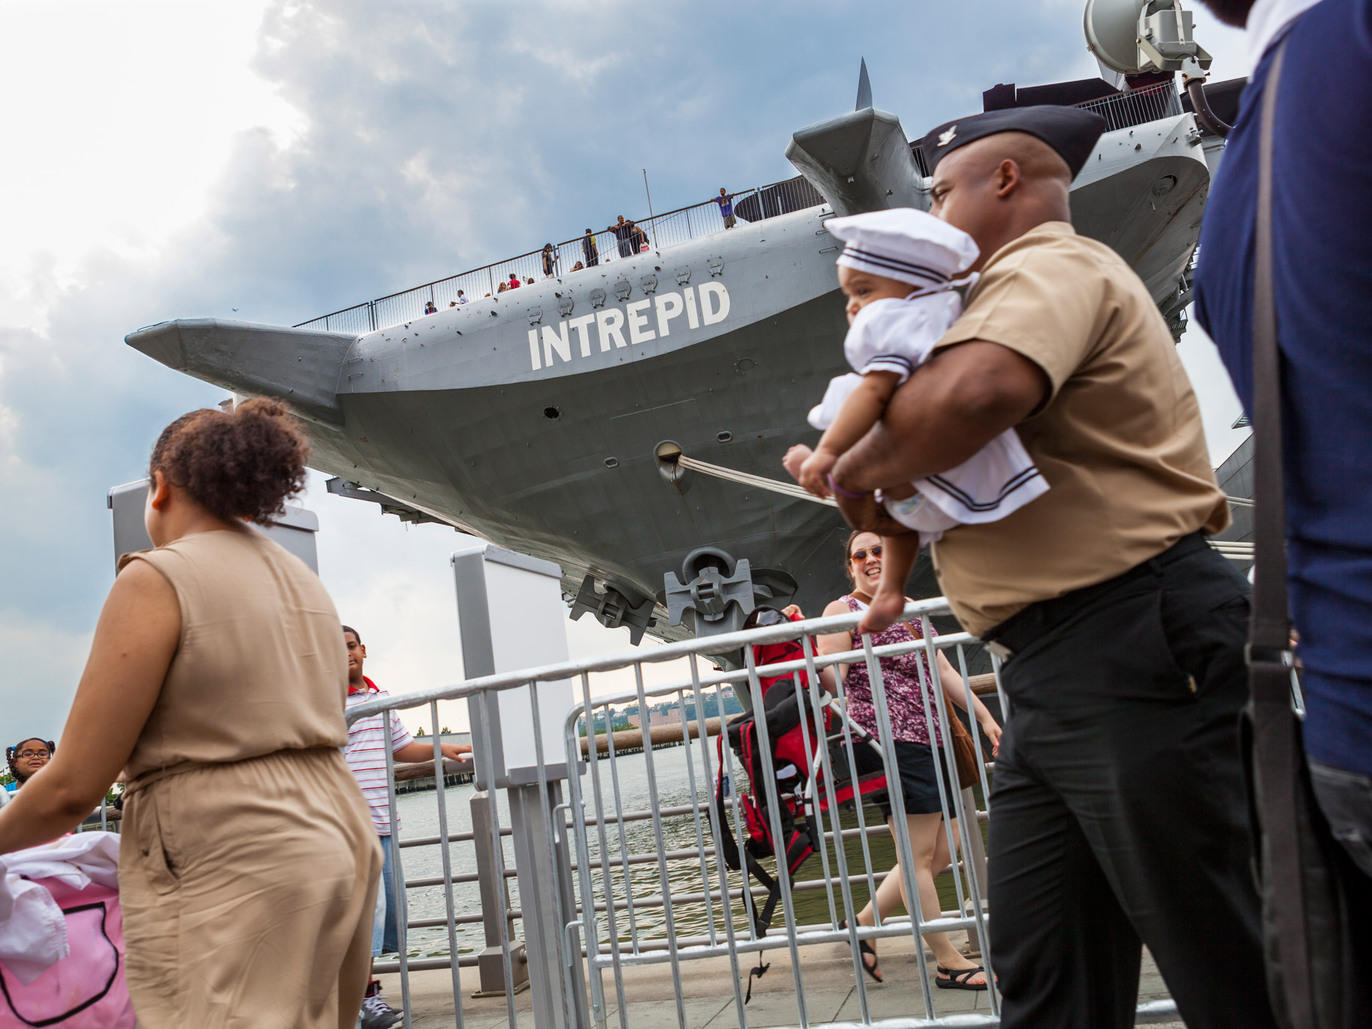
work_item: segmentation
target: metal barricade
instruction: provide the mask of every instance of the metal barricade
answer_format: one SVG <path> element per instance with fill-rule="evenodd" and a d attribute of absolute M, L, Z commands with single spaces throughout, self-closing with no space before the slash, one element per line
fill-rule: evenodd
<path fill-rule="evenodd" d="M 937 996 L 922 952 L 924 935 L 965 931 L 980 954 L 990 953 L 985 934 L 984 873 L 967 875 L 957 862 L 947 880 L 949 909 L 932 918 L 887 915 L 859 928 L 856 915 L 888 874 L 899 876 L 905 897 L 919 896 L 909 825 L 903 818 L 873 825 L 870 810 L 804 802 L 820 845 L 792 879 L 784 861 L 777 862 L 781 923 L 760 935 L 753 917 L 762 895 L 745 872 L 728 869 L 715 844 L 728 832 L 741 854 L 747 848 L 739 789 L 728 789 L 724 818 L 710 801 L 717 781 L 740 783 L 740 768 L 730 746 L 712 745 L 705 724 L 705 710 L 736 686 L 749 695 L 753 712 L 764 711 L 761 678 L 790 672 L 796 703 L 811 714 L 798 722 L 807 754 L 822 748 L 814 712 L 835 708 L 849 779 L 857 779 L 856 756 L 861 734 L 846 715 L 846 689 L 840 680 L 829 705 L 819 683 L 820 668 L 860 662 L 868 672 L 890 802 L 897 811 L 904 806 L 880 660 L 917 650 L 924 658 L 924 718 L 946 726 L 950 710 L 943 677 L 953 670 L 959 705 L 973 706 L 967 669 L 969 636 L 933 637 L 927 616 L 945 612 L 940 602 L 929 602 L 912 612 L 924 625 L 925 639 L 874 648 L 866 637 L 860 650 L 819 657 L 809 635 L 818 632 L 848 632 L 859 618 L 856 614 L 760 629 L 680 646 L 688 652 L 690 680 L 645 688 L 642 660 L 634 662 L 635 691 L 594 699 L 584 674 L 582 702 L 567 719 L 569 753 L 580 725 L 604 721 L 596 713 L 634 702 L 641 713 L 657 702 L 676 710 L 683 757 L 662 759 L 652 747 L 646 719 L 641 719 L 641 758 L 620 756 L 611 734 L 605 757 L 590 747 L 586 778 L 570 782 L 578 862 L 582 938 L 586 943 L 592 1023 L 700 1025 L 730 1006 L 737 1025 L 918 1024 L 996 1025 L 998 1009 L 996 992 Z M 622 778 L 633 773 L 629 760 L 644 764 L 651 797 L 663 798 L 662 774 L 674 772 L 693 800 L 687 817 L 668 818 L 651 808 L 653 876 L 635 875 L 622 821 L 617 837 L 605 832 L 606 813 L 625 804 Z M 946 777 L 955 764 L 950 734 L 943 734 L 944 762 L 933 762 L 943 812 L 952 816 L 935 829 L 950 853 L 981 854 L 981 823 L 968 792 Z M 858 940 L 903 944 L 888 955 L 888 973 L 899 967 L 895 955 L 913 951 L 921 1001 L 904 989 L 897 1004 L 882 1004 L 867 990 Z M 800 639 L 804 658 L 759 668 L 752 656 L 753 645 Z M 761 976 L 755 979 L 765 1004 L 749 1005 L 755 977 L 746 964 L 787 964 L 769 974 L 787 977 L 784 1012 Z M 671 1006 L 641 997 L 644 973 L 664 964 L 670 974 Z M 784 838 L 777 781 L 766 776 L 750 788 L 765 798 L 774 840 Z M 742 646 L 744 668 L 701 670 L 702 656 Z M 835 770 L 821 759 L 814 785 L 831 797 L 836 793 Z M 923 1006 L 919 1022 L 891 1021 L 888 1016 Z M 757 719 L 759 751 L 770 752 L 766 720 Z M 940 667 L 936 654 L 953 653 L 957 663 Z M 978 1011 L 968 1012 L 966 999 L 983 1000 Z M 607 974 L 612 980 L 612 1001 L 601 979 Z M 724 980 L 731 982 L 731 996 L 720 997 Z"/>
<path fill-rule="evenodd" d="M 397 854 L 439 845 L 438 872 L 410 879 L 412 889 L 442 889 L 443 916 L 413 918 L 409 927 L 431 934 L 419 948 L 413 938 L 396 963 L 408 1027 L 417 1005 L 428 1024 L 464 1025 L 464 1012 L 481 1003 L 480 1025 L 490 1024 L 496 1003 L 510 1026 L 828 1026 L 994 1026 L 1000 1023 L 996 987 L 980 993 L 936 989 L 924 949 L 931 934 L 948 933 L 994 975 L 988 941 L 982 834 L 989 814 L 976 806 L 989 792 L 989 755 L 974 733 L 980 776 L 973 789 L 959 789 L 951 733 L 942 733 L 933 767 L 943 819 L 933 831 L 933 847 L 952 856 L 948 869 L 930 868 L 940 890 L 939 913 L 887 914 L 859 927 L 857 915 L 885 880 L 909 898 L 921 892 L 910 823 L 898 817 L 886 825 L 872 807 L 819 804 L 819 794 L 834 795 L 836 769 L 822 757 L 801 800 L 817 841 L 815 852 L 794 873 L 777 866 L 779 914 L 762 934 L 754 919 L 766 891 L 722 859 L 720 843 L 728 835 L 743 852 L 740 761 L 718 733 L 735 711 L 734 689 L 748 696 L 753 711 L 765 711 L 762 679 L 790 672 L 789 682 L 773 684 L 800 705 L 804 750 L 832 754 L 856 780 L 859 747 L 876 749 L 894 810 L 904 809 L 882 660 L 918 652 L 924 720 L 947 726 L 956 709 L 973 710 L 973 662 L 984 659 L 979 644 L 965 633 L 933 634 L 929 618 L 948 613 L 945 602 L 933 599 L 906 610 L 925 638 L 879 647 L 865 636 L 857 648 L 820 656 L 811 637 L 852 631 L 857 613 L 780 625 L 476 679 L 457 686 L 368 702 L 349 711 L 349 721 L 388 710 L 426 706 L 436 726 L 439 702 L 527 689 L 529 721 L 492 725 L 493 704 L 473 704 L 475 739 L 533 733 L 537 765 L 491 797 L 488 819 L 468 832 L 449 829 L 447 790 L 436 788 L 438 834 L 403 840 Z M 470 945 L 463 954 L 457 931 L 481 920 L 500 950 L 503 1001 L 464 1001 L 463 971 L 478 963 Z M 821 670 L 840 664 L 863 666 L 870 680 L 877 744 L 868 744 L 850 716 L 843 680 L 828 694 L 820 684 Z M 562 725 L 564 753 L 544 753 L 540 687 L 571 678 L 579 698 Z M 454 870 L 450 846 L 470 842 L 500 857 L 480 886 L 483 911 L 459 910 L 458 891 L 483 877 Z M 545 873 L 534 896 L 510 896 L 506 838 L 515 842 L 515 863 L 533 862 Z M 782 796 L 775 778 L 749 784 L 764 799 L 773 838 L 782 839 Z M 875 990 L 864 975 L 859 943 L 880 941 L 887 986 Z M 800 655 L 759 668 L 752 647 L 799 639 Z M 1164 993 L 1139 1004 L 1139 1024 L 1177 1017 Z M 816 739 L 816 711 L 834 710 L 834 750 Z M 519 927 L 526 938 L 530 994 L 518 994 Z M 770 753 L 767 724 L 759 719 L 758 749 Z M 727 783 L 722 814 L 713 797 L 721 774 Z M 533 925 L 558 928 L 551 937 L 527 938 Z M 1005 704 L 995 677 L 987 699 Z M 733 654 L 732 669 L 715 664 L 719 654 Z M 406 882 L 401 860 L 396 862 L 397 885 Z M 930 844 L 930 825 L 922 823 L 922 845 Z M 478 983 L 468 971 L 466 998 Z"/>

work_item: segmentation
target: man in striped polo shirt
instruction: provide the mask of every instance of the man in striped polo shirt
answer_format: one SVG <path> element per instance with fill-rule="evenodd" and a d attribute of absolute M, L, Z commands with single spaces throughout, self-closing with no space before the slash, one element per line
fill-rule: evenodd
<path fill-rule="evenodd" d="M 403 891 L 397 898 L 393 880 L 393 829 L 390 819 L 385 749 L 388 745 L 396 762 L 415 762 L 433 759 L 432 744 L 416 741 L 392 710 L 389 714 L 389 734 L 385 727 L 386 717 L 380 714 L 360 719 L 349 727 L 349 739 L 344 754 L 367 802 L 383 852 L 382 888 L 378 892 L 377 919 L 373 927 L 372 956 L 398 951 L 403 944 L 403 930 L 406 920 Z M 342 626 L 348 659 L 348 708 L 389 695 L 362 673 L 367 651 L 357 631 L 349 626 Z M 388 1005 L 381 996 L 379 982 L 373 979 L 368 987 L 362 1010 L 362 1029 L 387 1029 L 402 1018 L 402 1013 Z M 442 743 L 441 748 L 444 758 L 459 760 L 472 752 L 469 745 Z"/>

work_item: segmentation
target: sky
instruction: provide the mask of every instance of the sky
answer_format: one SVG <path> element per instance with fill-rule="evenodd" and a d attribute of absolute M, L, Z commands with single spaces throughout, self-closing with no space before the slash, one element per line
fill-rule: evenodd
<path fill-rule="evenodd" d="M 646 210 L 644 170 L 658 211 L 793 176 L 783 154 L 791 132 L 851 109 L 861 57 L 869 64 L 875 105 L 898 115 L 912 139 L 936 123 L 980 109 L 981 91 L 1001 81 L 1029 85 L 1096 75 L 1082 37 L 1080 0 L 981 0 L 968 4 L 838 2 L 645 4 L 614 0 L 500 2 L 185 0 L 6 0 L 0 7 L 0 95 L 5 95 L 5 246 L 0 251 L 0 473 L 9 501 L 0 508 L 4 587 L 0 594 L 0 737 L 58 736 L 82 670 L 94 625 L 114 572 L 107 488 L 141 477 L 159 429 L 184 411 L 224 400 L 224 392 L 171 371 L 127 347 L 122 337 L 141 325 L 186 316 L 288 324 L 510 256 Z M 407 527 L 367 504 L 329 496 L 314 474 L 302 502 L 320 517 L 319 570 L 341 614 L 367 638 L 369 675 L 396 694 L 459 682 L 462 670 L 449 557 L 473 542 L 442 526 Z M 1243 438 L 1227 428 L 1240 411 L 1209 342 L 1192 329 L 1180 349 L 1198 391 L 1216 464 Z M 1247 74 L 1241 37 L 1195 6 L 1196 37 L 1215 57 L 1215 79 Z M 627 649 L 627 630 L 605 630 L 585 619 L 567 626 L 574 657 Z M 440 718 L 458 729 L 466 713 L 454 704 Z"/>

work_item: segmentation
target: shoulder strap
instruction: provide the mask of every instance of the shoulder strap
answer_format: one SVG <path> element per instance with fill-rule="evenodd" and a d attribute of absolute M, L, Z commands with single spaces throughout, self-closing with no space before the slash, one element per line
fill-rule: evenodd
<path fill-rule="evenodd" d="M 1286 587 L 1280 351 L 1278 347 L 1275 302 L 1273 291 L 1272 180 L 1273 131 L 1277 96 L 1284 55 L 1284 43 L 1275 56 L 1264 93 L 1260 125 L 1258 198 L 1256 215 L 1253 328 L 1254 517 L 1255 567 L 1250 647 L 1254 658 L 1283 658 L 1289 643 L 1289 622 Z"/>
<path fill-rule="evenodd" d="M 1273 279 L 1272 182 L 1275 113 L 1285 49 L 1283 42 L 1276 51 L 1263 95 L 1260 124 L 1258 198 L 1256 215 L 1253 319 L 1254 529 L 1255 566 L 1248 661 L 1260 810 L 1267 862 L 1263 876 L 1276 886 L 1269 893 L 1286 1004 L 1294 1025 L 1315 1026 L 1316 1022 L 1311 979 L 1297 797 L 1302 771 L 1298 728 L 1292 708 L 1288 658 L 1290 630 L 1286 582 L 1281 373 Z"/>

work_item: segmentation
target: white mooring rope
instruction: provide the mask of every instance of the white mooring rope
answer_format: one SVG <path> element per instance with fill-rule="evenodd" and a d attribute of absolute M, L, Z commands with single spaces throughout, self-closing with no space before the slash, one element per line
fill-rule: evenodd
<path fill-rule="evenodd" d="M 735 483 L 765 490 L 787 497 L 835 507 L 836 503 L 832 498 L 824 499 L 813 496 L 797 484 L 782 481 L 717 465 L 689 457 L 683 453 L 676 458 L 676 463 L 681 468 Z M 1251 542 L 1220 540 L 1210 540 L 1211 546 L 1225 556 L 1238 560 L 1251 560 L 1253 556 L 1253 546 Z M 1242 498 L 1226 497 L 1230 503 L 1237 506 L 1251 506 L 1251 502 Z"/>
<path fill-rule="evenodd" d="M 832 499 L 823 499 L 813 496 L 796 483 L 789 483 L 708 463 L 680 454 L 676 463 L 683 469 L 692 470 L 727 481 L 762 489 L 795 499 L 804 500 L 833 507 L 837 506 Z"/>

